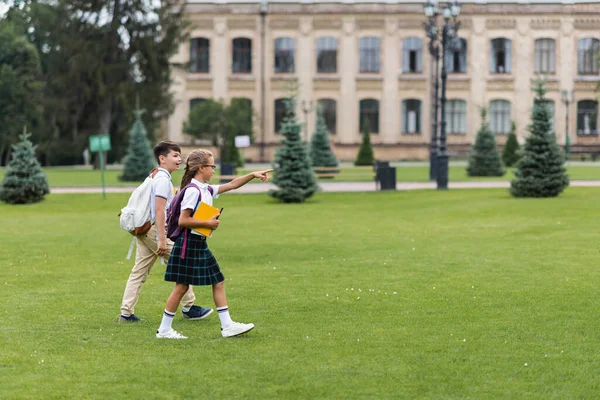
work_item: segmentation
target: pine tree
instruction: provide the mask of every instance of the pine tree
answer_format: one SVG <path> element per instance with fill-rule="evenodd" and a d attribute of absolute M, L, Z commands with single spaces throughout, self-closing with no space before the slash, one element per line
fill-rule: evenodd
<path fill-rule="evenodd" d="M 331 167 L 338 167 L 338 162 L 330 146 L 327 127 L 323 115 L 322 108 L 317 108 L 317 123 L 316 130 L 313 135 L 311 141 L 311 158 L 313 167 L 316 167 L 315 172 L 319 173 L 334 174 L 339 173 L 339 169 L 332 170 Z M 324 169 L 319 169 L 318 167 L 328 167 Z"/>
<path fill-rule="evenodd" d="M 501 162 L 500 155 L 497 149 L 494 135 L 490 129 L 486 119 L 487 111 L 485 108 L 481 108 L 481 125 L 477 134 L 475 143 L 470 154 L 467 169 L 468 176 L 503 176 L 505 172 Z"/>
<path fill-rule="evenodd" d="M 516 132 L 516 125 L 514 121 L 511 121 L 511 130 L 508 135 L 507 140 L 503 149 L 502 154 L 502 159 L 506 167 L 510 167 L 514 166 L 519 159 L 520 155 L 518 154 L 520 147 L 517 139 Z"/>
<path fill-rule="evenodd" d="M 526 138 L 522 156 L 516 165 L 515 178 L 511 183 L 511 194 L 516 197 L 554 197 L 561 193 L 569 184 L 569 179 L 564 165 L 565 159 L 564 153 L 557 143 L 552 127 L 551 114 L 544 96 L 547 91 L 544 81 L 538 79 L 534 89 L 536 96 L 531 115 L 532 122 L 527 128 L 531 135 Z"/>
<path fill-rule="evenodd" d="M 13 146 L 12 158 L 8 165 L 2 184 L 0 186 L 0 200 L 7 203 L 14 204 L 26 204 L 38 202 L 43 200 L 44 196 L 50 192 L 46 177 L 35 155 L 35 147 L 29 139 L 31 135 L 24 129 L 23 134 L 19 135 L 21 141 L 17 144 Z"/>
<path fill-rule="evenodd" d="M 144 110 L 137 109 L 135 112 L 136 119 L 130 131 L 130 140 L 127 153 L 124 162 L 124 169 L 122 175 L 118 178 L 122 181 L 143 181 L 156 164 L 149 140 L 148 139 L 146 130 L 141 119 Z"/>
<path fill-rule="evenodd" d="M 374 155 L 372 146 L 370 140 L 370 129 L 369 124 L 367 120 L 364 121 L 363 128 L 362 141 L 355 163 L 356 166 L 369 166 L 373 165 L 374 161 Z"/>
<path fill-rule="evenodd" d="M 302 142 L 300 134 L 301 127 L 296 118 L 296 90 L 289 95 L 286 103 L 287 115 L 281 126 L 281 133 L 284 137 L 283 146 L 278 149 L 275 156 L 275 169 L 273 175 L 273 183 L 279 187 L 279 190 L 270 190 L 269 195 L 286 203 L 299 203 L 304 201 L 315 193 L 318 189 L 316 178 L 312 169 L 310 157 L 308 153 L 308 147 Z"/>

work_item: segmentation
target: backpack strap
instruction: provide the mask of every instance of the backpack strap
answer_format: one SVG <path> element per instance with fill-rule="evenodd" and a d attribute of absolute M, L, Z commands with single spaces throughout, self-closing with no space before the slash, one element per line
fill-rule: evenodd
<path fill-rule="evenodd" d="M 187 248 L 187 240 L 190 233 L 191 235 L 191 230 L 188 228 L 184 228 L 183 232 L 184 236 L 184 242 L 182 248 L 181 256 L 180 257 L 182 260 L 185 259 L 185 255 Z M 194 209 L 194 213 L 197 208 L 201 200 L 201 191 L 199 187 L 193 183 L 190 183 L 189 185 L 184 188 L 182 192 L 189 188 L 190 187 L 195 187 L 198 191 L 199 192 L 198 196 L 198 200 L 195 208 Z M 182 197 L 182 201 L 184 193 L 181 193 Z"/>

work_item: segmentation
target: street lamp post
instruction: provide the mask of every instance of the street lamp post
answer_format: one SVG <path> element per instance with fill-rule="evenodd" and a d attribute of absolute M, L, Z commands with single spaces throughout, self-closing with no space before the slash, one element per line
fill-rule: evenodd
<path fill-rule="evenodd" d="M 308 145 L 309 141 L 308 122 L 308 115 L 313 109 L 313 104 L 312 100 L 307 102 L 308 101 L 303 100 L 302 103 L 302 110 L 304 114 L 304 127 L 306 138 L 306 142 Z"/>
<path fill-rule="evenodd" d="M 435 75 L 434 76 L 434 114 L 430 142 L 430 162 L 429 179 L 432 181 L 437 179 L 437 173 L 438 139 L 437 135 L 438 129 L 438 110 L 439 106 L 438 102 L 439 96 L 439 37 L 437 25 L 437 17 L 439 14 L 437 3 L 428 2 L 424 7 L 424 14 L 429 20 L 423 24 L 427 35 L 430 40 L 429 45 L 429 51 L 431 56 L 434 60 Z"/>
<path fill-rule="evenodd" d="M 266 121 L 265 110 L 265 95 L 266 89 L 265 84 L 265 52 L 266 18 L 268 11 L 268 0 L 261 0 L 260 4 L 261 34 L 261 61 L 260 65 L 261 67 L 260 71 L 261 89 L 260 105 L 261 109 L 260 113 L 261 117 L 261 138 L 259 150 L 259 158 L 263 163 L 265 160 Z"/>
<path fill-rule="evenodd" d="M 561 90 L 561 97 L 562 101 L 565 105 L 565 136 L 566 134 L 565 143 L 565 151 L 567 160 L 569 159 L 570 151 L 569 125 L 569 106 L 572 101 L 574 101 L 574 89 L 570 92 L 567 90 Z"/>
<path fill-rule="evenodd" d="M 441 33 L 441 61 L 442 59 L 440 113 L 441 125 L 439 142 L 439 147 L 437 153 L 437 174 L 436 178 L 438 190 L 446 190 L 448 187 L 448 155 L 446 145 L 446 116 L 445 112 L 447 71 L 446 66 L 446 53 L 451 42 L 456 37 L 460 24 L 457 19 L 460 13 L 460 3 L 456 0 L 452 3 L 447 3 L 441 11 L 443 17 L 444 23 Z M 429 1 L 425 6 L 424 13 L 430 20 L 435 23 L 436 19 L 431 17 L 438 15 L 437 5 Z M 438 42 L 439 47 L 439 39 L 437 39 L 437 24 L 435 30 L 435 38 Z"/>

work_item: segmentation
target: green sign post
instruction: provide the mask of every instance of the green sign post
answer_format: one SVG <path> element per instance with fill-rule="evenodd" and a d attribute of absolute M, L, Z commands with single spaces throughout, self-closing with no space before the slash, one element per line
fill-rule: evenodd
<path fill-rule="evenodd" d="M 104 152 L 112 150 L 111 149 L 110 137 L 107 133 L 102 135 L 91 135 L 89 138 L 89 148 L 91 152 L 98 152 L 101 172 L 101 179 L 103 198 L 104 199 L 106 198 L 105 194 L 104 171 Z"/>

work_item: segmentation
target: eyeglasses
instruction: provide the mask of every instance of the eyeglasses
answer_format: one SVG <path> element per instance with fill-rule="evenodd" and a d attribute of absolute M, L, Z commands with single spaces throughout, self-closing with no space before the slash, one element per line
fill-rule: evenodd
<path fill-rule="evenodd" d="M 203 165 L 203 167 L 210 167 L 214 170 L 215 170 L 217 166 L 215 165 Z"/>

